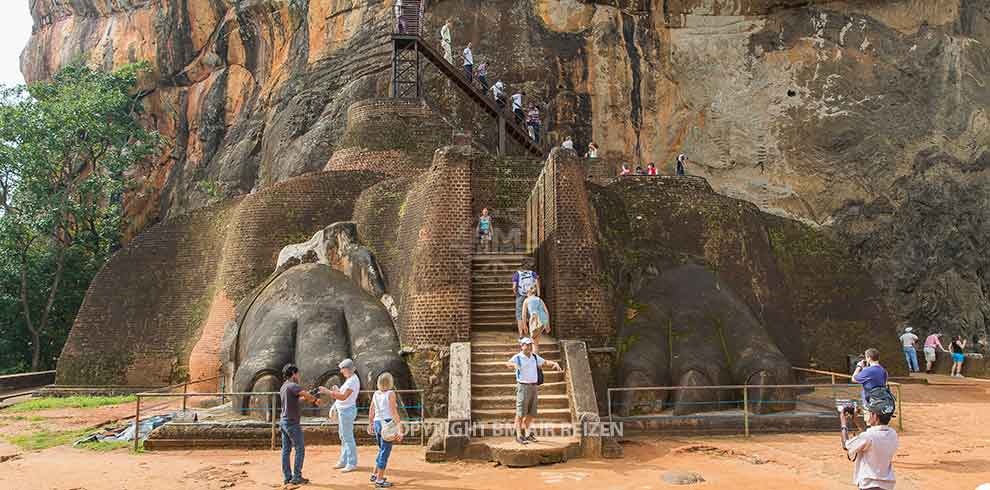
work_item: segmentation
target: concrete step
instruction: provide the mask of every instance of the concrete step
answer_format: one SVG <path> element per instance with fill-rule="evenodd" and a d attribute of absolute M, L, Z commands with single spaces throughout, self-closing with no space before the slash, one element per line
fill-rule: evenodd
<path fill-rule="evenodd" d="M 476 308 L 485 309 L 507 309 L 514 312 L 515 306 L 514 298 L 508 292 L 502 297 L 497 297 L 491 296 L 474 298 L 473 296 L 471 302 L 472 309 Z"/>
<path fill-rule="evenodd" d="M 516 379 L 514 370 L 509 372 L 487 373 L 476 373 L 472 372 L 472 384 L 486 385 L 491 384 L 503 384 L 514 383 Z M 564 373 L 561 371 L 556 371 L 544 370 L 544 378 L 545 382 L 555 382 L 564 380 Z"/>
<path fill-rule="evenodd" d="M 472 411 L 476 410 L 497 409 L 515 409 L 516 401 L 516 397 L 512 395 L 504 396 L 472 396 Z M 545 395 L 541 393 L 538 398 L 538 410 L 549 409 L 569 408 L 569 400 L 566 395 L 556 394 L 547 394 Z"/>
<path fill-rule="evenodd" d="M 572 435 L 565 437 L 543 437 L 537 436 L 540 440 L 524 445 L 520 444 L 511 437 L 505 437 L 473 438 L 466 451 L 466 458 L 475 460 L 494 461 L 506 467 L 528 467 L 566 462 L 570 459 L 580 458 L 580 439 Z"/>
<path fill-rule="evenodd" d="M 506 302 L 507 306 L 502 305 L 494 306 L 472 304 L 471 307 L 472 314 L 503 314 L 507 312 L 514 317 L 515 313 L 514 303 Z"/>
<path fill-rule="evenodd" d="M 507 362 L 515 352 L 510 353 L 494 352 L 472 352 L 471 357 L 472 362 Z M 540 352 L 540 356 L 546 358 L 544 359 L 560 362 L 561 358 L 560 350 L 546 350 Z"/>
<path fill-rule="evenodd" d="M 497 323 L 500 325 L 515 325 L 515 316 L 514 312 L 493 312 L 489 311 L 481 312 L 476 312 L 472 311 L 471 315 L 472 324 L 480 326 L 484 324 Z"/>
<path fill-rule="evenodd" d="M 471 349 L 472 353 L 501 353 L 510 356 L 520 351 L 516 334 L 515 329 L 513 324 L 511 329 L 504 330 L 507 334 L 511 336 L 511 341 L 503 343 L 494 343 L 472 342 Z M 559 343 L 555 341 L 550 341 L 541 337 L 539 340 L 539 351 L 541 355 L 546 351 L 559 351 Z M 491 333 L 501 333 L 503 332 L 489 332 Z"/>
<path fill-rule="evenodd" d="M 521 263 L 524 259 L 529 258 L 529 255 L 525 253 L 504 253 L 480 254 L 481 253 L 472 255 L 472 263 L 499 262 L 506 262 Z"/>
<path fill-rule="evenodd" d="M 472 422 L 472 438 L 497 437 L 513 437 L 515 433 L 514 427 L 512 423 L 508 423 L 484 421 Z M 531 427 L 536 432 L 537 437 L 572 436 L 576 435 L 575 427 L 569 422 L 542 421 L 538 417 Z"/>
<path fill-rule="evenodd" d="M 513 379 L 513 383 L 485 385 L 472 385 L 472 396 L 484 397 L 491 396 L 515 396 L 516 392 L 516 384 Z M 566 383 L 561 382 L 549 382 L 539 387 L 539 392 L 540 396 L 547 395 L 566 395 Z"/>
<path fill-rule="evenodd" d="M 473 421 L 513 421 L 515 417 L 515 411 L 514 407 L 510 409 L 492 409 L 476 410 L 472 409 L 471 413 Z M 548 421 L 567 422 L 571 421 L 571 414 L 569 409 L 549 409 L 545 410 L 538 410 L 537 420 Z"/>

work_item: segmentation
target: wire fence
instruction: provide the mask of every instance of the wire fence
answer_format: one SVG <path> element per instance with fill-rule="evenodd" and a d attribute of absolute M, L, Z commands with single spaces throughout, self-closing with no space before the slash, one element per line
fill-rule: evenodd
<path fill-rule="evenodd" d="M 189 392 L 187 383 L 182 392 L 145 392 L 136 394 L 134 422 L 135 434 L 139 433 L 142 421 L 154 418 L 168 420 L 170 424 L 194 425 L 207 426 L 211 424 L 244 424 L 248 425 L 267 424 L 271 433 L 271 449 L 277 447 L 278 423 L 281 416 L 281 400 L 278 392 Z M 404 434 L 419 438 L 419 445 L 425 445 L 426 428 L 424 390 L 394 390 L 397 396 L 397 407 L 400 412 Z M 305 427 L 339 427 L 339 421 L 331 421 L 328 416 L 331 404 L 317 406 L 300 399 L 301 425 Z M 355 429 L 366 428 L 371 423 L 368 419 L 372 390 L 359 391 L 356 405 L 357 415 L 354 425 Z M 140 437 L 135 437 L 134 448 L 138 450 Z"/>
<path fill-rule="evenodd" d="M 686 386 L 621 387 L 607 389 L 608 418 L 609 422 L 621 422 L 625 430 L 660 431 L 671 433 L 750 434 L 754 432 L 801 432 L 838 430 L 838 408 L 851 407 L 861 414 L 863 395 L 861 384 L 840 384 L 841 373 L 816 372 L 836 381 L 831 383 L 809 384 Z M 904 422 L 901 410 L 903 401 L 900 384 L 890 383 L 897 400 L 897 423 L 902 431 Z"/>

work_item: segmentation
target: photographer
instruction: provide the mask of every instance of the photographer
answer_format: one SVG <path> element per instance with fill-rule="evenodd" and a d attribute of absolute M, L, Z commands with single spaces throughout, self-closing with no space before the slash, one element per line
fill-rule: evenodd
<path fill-rule="evenodd" d="M 868 393 L 875 388 L 882 387 L 887 385 L 888 374 L 886 370 L 879 362 L 879 353 L 877 349 L 873 348 L 869 348 L 864 352 L 863 359 L 858 362 L 855 370 L 852 376 L 852 382 L 863 385 L 863 394 L 862 398 L 865 405 L 868 401 Z"/>
<path fill-rule="evenodd" d="M 310 481 L 302 477 L 302 470 L 305 453 L 305 446 L 300 419 L 300 399 L 319 405 L 319 399 L 303 389 L 299 384 L 300 380 L 299 369 L 293 364 L 286 364 L 282 373 L 285 380 L 280 389 L 280 397 L 282 404 L 281 418 L 279 425 L 282 436 L 282 450 L 281 455 L 284 484 L 306 484 Z M 294 473 L 290 463 L 290 456 L 293 448 L 295 449 Z"/>
<path fill-rule="evenodd" d="M 871 395 L 871 399 L 864 407 L 864 419 L 868 426 L 867 430 L 850 439 L 848 435 L 848 419 L 851 415 L 845 407 L 839 407 L 841 427 L 842 446 L 850 460 L 855 461 L 853 482 L 860 490 L 894 490 L 896 482 L 892 461 L 898 447 L 898 434 L 888 425 L 894 413 L 895 401 L 888 391 L 881 391 Z"/>

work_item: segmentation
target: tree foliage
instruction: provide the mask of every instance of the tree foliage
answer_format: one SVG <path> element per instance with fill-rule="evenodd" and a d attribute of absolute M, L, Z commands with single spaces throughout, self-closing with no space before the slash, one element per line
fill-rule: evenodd
<path fill-rule="evenodd" d="M 134 93 L 141 65 L 130 65 L 110 74 L 75 65 L 65 68 L 49 81 L 2 90 L 0 94 L 0 370 L 52 368 L 91 279 L 118 245 L 121 214 L 120 204 L 125 182 L 124 170 L 147 159 L 154 152 L 159 138 L 138 124 L 139 95 Z"/>

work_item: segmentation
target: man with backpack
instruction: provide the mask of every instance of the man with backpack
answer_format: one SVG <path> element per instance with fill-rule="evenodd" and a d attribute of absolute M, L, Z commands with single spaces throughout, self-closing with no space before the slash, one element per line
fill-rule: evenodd
<path fill-rule="evenodd" d="M 528 336 L 528 330 L 523 317 L 523 305 L 527 297 L 530 287 L 536 287 L 536 295 L 540 296 L 540 286 L 538 274 L 532 270 L 532 261 L 528 259 L 522 263 L 520 270 L 514 273 L 512 277 L 513 288 L 513 292 L 515 299 L 515 309 L 517 325 L 520 340 Z"/>
<path fill-rule="evenodd" d="M 533 353 L 533 339 L 524 336 L 520 341 L 520 352 L 511 357 L 506 366 L 515 370 L 517 390 L 515 423 L 516 435 L 516 442 L 524 445 L 537 440 L 535 436 L 530 430 L 533 421 L 537 414 L 538 398 L 538 386 L 543 383 L 541 367 L 547 365 L 558 371 L 563 370 L 557 362 L 544 359 L 537 354 Z"/>

